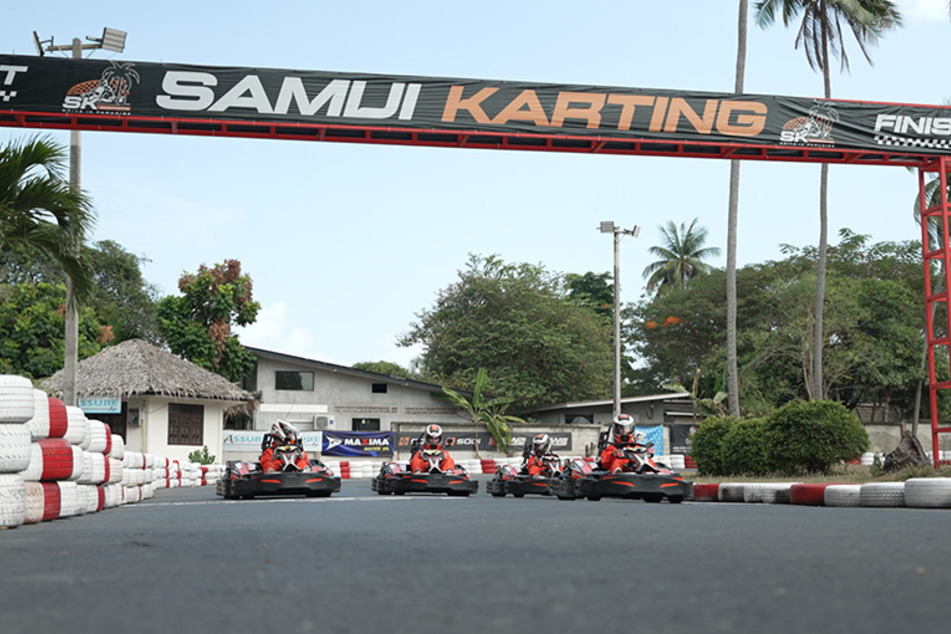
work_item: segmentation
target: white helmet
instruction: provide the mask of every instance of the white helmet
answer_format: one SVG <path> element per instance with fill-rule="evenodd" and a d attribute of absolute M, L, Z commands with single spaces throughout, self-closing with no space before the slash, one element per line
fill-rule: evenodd
<path fill-rule="evenodd" d="M 442 444 L 443 432 L 442 428 L 437 424 L 431 424 L 426 427 L 425 431 L 424 444 L 435 447 Z"/>
<path fill-rule="evenodd" d="M 532 441 L 532 446 L 535 454 L 541 456 L 549 453 L 551 448 L 551 439 L 549 435 L 542 433 L 535 436 Z"/>
<path fill-rule="evenodd" d="M 633 418 L 627 414 L 622 413 L 615 417 L 612 426 L 612 434 L 615 440 L 629 441 L 635 430 L 636 424 Z"/>

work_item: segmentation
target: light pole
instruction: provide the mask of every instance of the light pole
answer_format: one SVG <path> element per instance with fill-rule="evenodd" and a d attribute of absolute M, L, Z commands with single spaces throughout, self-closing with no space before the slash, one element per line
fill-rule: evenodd
<path fill-rule="evenodd" d="M 616 226 L 613 221 L 601 221 L 600 226 L 600 232 L 613 234 L 613 240 L 614 268 L 613 273 L 614 285 L 614 315 L 613 319 L 614 333 L 614 368 L 613 391 L 613 417 L 617 417 L 621 412 L 620 398 L 621 392 L 621 371 L 620 308 L 620 261 L 619 252 L 620 239 L 622 235 L 638 236 L 641 228 L 636 226 L 629 230 Z"/>
<path fill-rule="evenodd" d="M 67 299 L 65 316 L 63 400 L 65 404 L 76 406 L 76 374 L 78 362 L 78 308 L 74 301 L 72 279 L 67 275 L 66 282 Z M 38 53 L 42 57 L 46 52 L 63 51 L 71 51 L 71 59 L 81 59 L 83 50 L 104 49 L 121 53 L 124 49 L 126 32 L 104 27 L 101 38 L 85 37 L 90 42 L 85 44 L 78 38 L 73 38 L 70 45 L 55 45 L 52 37 L 48 40 L 41 40 L 34 30 L 34 40 Z M 81 144 L 79 130 L 70 130 L 70 165 L 69 169 L 71 189 L 78 192 L 80 187 Z M 75 246 L 81 250 L 82 237 L 79 244 Z"/>

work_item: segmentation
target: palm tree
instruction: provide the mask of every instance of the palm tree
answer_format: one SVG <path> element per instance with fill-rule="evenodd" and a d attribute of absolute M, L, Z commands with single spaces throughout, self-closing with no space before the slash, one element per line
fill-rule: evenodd
<path fill-rule="evenodd" d="M 901 24 L 901 15 L 891 0 L 759 0 L 755 5 L 757 23 L 764 28 L 774 23 L 777 10 L 781 10 L 784 27 L 801 13 L 802 17 L 795 43 L 796 48 L 803 47 L 810 68 L 823 72 L 825 99 L 831 98 L 831 73 L 830 56 L 839 57 L 842 71 L 849 70 L 849 61 L 844 45 L 843 24 L 849 28 L 866 60 L 872 64 L 867 47 L 876 43 L 885 31 Z M 823 357 L 823 317 L 827 261 L 828 205 L 828 164 L 823 163 L 820 172 L 820 230 L 817 267 L 817 280 L 813 340 L 813 372 L 811 393 L 812 399 L 822 399 L 824 395 L 822 371 Z"/>
<path fill-rule="evenodd" d="M 727 243 L 726 291 L 727 303 L 727 348 L 726 352 L 727 374 L 727 399 L 730 416 L 740 417 L 738 368 L 737 359 L 737 323 L 736 265 L 737 229 L 740 165 L 740 160 L 731 159 L 729 191 Z M 738 96 L 744 92 L 745 65 L 746 61 L 748 0 L 739 0 L 738 17 L 738 40 L 734 91 Z"/>
<path fill-rule="evenodd" d="M 36 137 L 23 142 L 12 141 L 0 148 L 0 247 L 16 242 L 31 246 L 57 263 L 72 282 L 75 302 L 80 303 L 90 295 L 93 289 L 92 275 L 80 257 L 82 238 L 93 224 L 94 216 L 90 201 L 82 192 L 73 190 L 64 176 L 67 156 L 65 149 L 55 144 L 48 138 Z"/>
<path fill-rule="evenodd" d="M 648 265 L 643 272 L 649 290 L 655 290 L 659 293 L 672 289 L 683 289 L 690 278 L 707 273 L 709 269 L 703 260 L 709 257 L 719 255 L 719 247 L 703 247 L 707 234 L 707 229 L 696 226 L 699 219 L 695 218 L 688 227 L 682 222 L 679 227 L 671 221 L 660 227 L 665 243 L 663 246 L 651 246 L 648 251 L 661 259 Z"/>
<path fill-rule="evenodd" d="M 523 419 L 504 413 L 514 399 L 507 397 L 486 398 L 486 390 L 489 381 L 486 368 L 478 368 L 471 400 L 467 398 L 462 394 L 444 385 L 441 397 L 466 410 L 472 419 L 473 423 L 484 425 L 496 442 L 499 451 L 508 455 L 511 441 L 511 430 L 510 423 L 525 423 Z M 475 454 L 479 455 L 477 445 Z"/>

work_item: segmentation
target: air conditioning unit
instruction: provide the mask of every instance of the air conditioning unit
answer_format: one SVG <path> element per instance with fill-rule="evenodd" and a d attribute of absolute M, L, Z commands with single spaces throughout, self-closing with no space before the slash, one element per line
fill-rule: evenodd
<path fill-rule="evenodd" d="M 331 424 L 327 416 L 315 415 L 313 419 L 314 427 L 317 430 L 326 430 Z"/>

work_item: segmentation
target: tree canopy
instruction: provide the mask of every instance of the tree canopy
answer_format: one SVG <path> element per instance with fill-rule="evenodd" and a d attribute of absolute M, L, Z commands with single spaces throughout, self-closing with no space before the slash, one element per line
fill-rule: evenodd
<path fill-rule="evenodd" d="M 184 295 L 164 297 L 158 304 L 159 327 L 171 351 L 206 369 L 213 371 L 232 381 L 240 380 L 254 368 L 255 356 L 242 347 L 237 336 L 230 332 L 233 325 L 245 326 L 254 323 L 261 305 L 252 298 L 252 279 L 241 271 L 241 263 L 237 260 L 227 260 L 210 268 L 202 264 L 196 273 L 184 273 L 179 280 L 179 289 Z"/>
<path fill-rule="evenodd" d="M 453 387 L 474 385 L 479 368 L 485 368 L 491 378 L 485 393 L 513 398 L 512 410 L 519 411 L 538 405 L 592 398 L 603 398 L 610 393 L 612 370 L 611 324 L 582 302 L 570 300 L 562 276 L 549 273 L 541 265 L 506 263 L 496 256 L 470 256 L 466 268 L 458 272 L 459 280 L 440 291 L 434 306 L 421 312 L 399 343 L 405 346 L 420 344 L 423 348 L 421 371 L 426 380 Z"/>
<path fill-rule="evenodd" d="M 843 229 L 839 245 L 830 248 L 826 314 L 826 350 L 825 393 L 849 407 L 865 402 L 910 407 L 920 370 L 921 330 L 924 318 L 920 309 L 921 281 L 919 245 L 913 242 L 868 244 L 867 238 Z M 738 270 L 738 351 L 741 397 L 746 413 L 763 413 L 793 399 L 810 399 L 812 358 L 811 329 L 816 255 L 814 247 L 801 249 L 785 246 L 785 260 L 748 266 Z M 692 281 L 688 288 L 641 301 L 634 309 L 633 319 L 626 331 L 629 344 L 641 358 L 640 389 L 646 392 L 663 383 L 689 384 L 692 372 L 701 369 L 701 395 L 711 396 L 724 389 L 723 353 L 725 322 L 723 273 L 718 272 Z"/>

